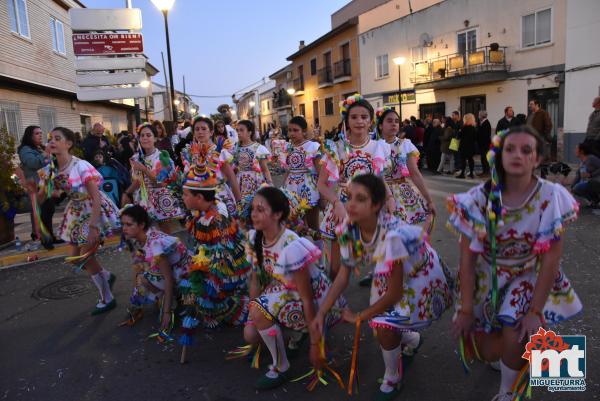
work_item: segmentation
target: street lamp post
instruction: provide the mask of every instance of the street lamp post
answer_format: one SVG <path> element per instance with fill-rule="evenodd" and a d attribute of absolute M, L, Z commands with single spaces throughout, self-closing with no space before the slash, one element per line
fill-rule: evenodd
<path fill-rule="evenodd" d="M 398 98 L 399 108 L 398 113 L 400 121 L 401 125 L 402 123 L 402 95 L 401 84 L 402 86 L 401 77 L 401 65 L 405 63 L 406 59 L 403 57 L 397 57 L 393 59 L 394 63 L 398 66 Z"/>
<path fill-rule="evenodd" d="M 176 117 L 174 103 L 175 98 L 174 93 L 175 92 L 173 75 L 169 33 L 168 22 L 168 13 L 174 4 L 175 0 L 152 0 L 155 6 L 163 13 L 165 25 L 166 40 L 167 50 L 168 66 L 169 70 L 170 100 L 170 107 L 172 120 L 175 121 Z"/>
<path fill-rule="evenodd" d="M 291 87 L 287 89 L 287 92 L 290 96 L 291 115 L 291 117 L 294 117 L 294 110 L 293 101 L 291 97 L 292 96 L 296 93 L 295 88 Z"/>

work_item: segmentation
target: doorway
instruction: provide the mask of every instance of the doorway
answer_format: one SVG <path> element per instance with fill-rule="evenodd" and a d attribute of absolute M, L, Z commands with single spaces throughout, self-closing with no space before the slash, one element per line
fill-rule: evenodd
<path fill-rule="evenodd" d="M 486 110 L 486 95 L 476 95 L 474 96 L 465 96 L 460 98 L 461 107 L 460 111 L 462 116 L 468 113 L 473 113 L 477 119 L 480 110 Z"/>
<path fill-rule="evenodd" d="M 552 122 L 552 128 L 551 159 L 556 161 L 557 153 L 557 136 L 559 121 L 559 88 L 550 88 L 534 90 L 528 90 L 528 102 L 535 99 L 539 101 L 542 109 L 547 111 Z M 528 109 L 528 115 L 530 114 Z"/>
<path fill-rule="evenodd" d="M 445 114 L 445 102 L 439 102 L 435 103 L 419 104 L 419 119 L 424 120 L 429 115 L 434 119 L 441 119 Z"/>

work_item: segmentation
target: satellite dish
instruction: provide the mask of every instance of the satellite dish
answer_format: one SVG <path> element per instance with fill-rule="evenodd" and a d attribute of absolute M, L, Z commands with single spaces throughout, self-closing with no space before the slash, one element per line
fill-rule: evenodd
<path fill-rule="evenodd" d="M 422 47 L 428 47 L 432 46 L 433 42 L 433 40 L 431 36 L 427 33 L 422 33 L 420 36 L 419 41 Z"/>

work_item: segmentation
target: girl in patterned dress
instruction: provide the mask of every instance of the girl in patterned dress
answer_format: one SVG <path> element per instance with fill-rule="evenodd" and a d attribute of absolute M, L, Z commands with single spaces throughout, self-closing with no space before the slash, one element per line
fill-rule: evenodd
<path fill-rule="evenodd" d="M 391 164 L 385 173 L 385 181 L 392 192 L 396 203 L 396 209 L 394 214 L 409 224 L 420 224 L 426 222 L 428 214 L 435 214 L 435 207 L 431 197 L 426 187 L 422 176 L 417 166 L 417 162 L 419 158 L 419 152 L 410 139 L 397 137 L 400 119 L 396 111 L 388 107 L 384 108 L 376 113 L 377 117 L 377 130 L 391 147 Z M 419 190 L 415 191 L 412 184 Z"/>
<path fill-rule="evenodd" d="M 427 243 L 425 231 L 421 227 L 409 225 L 384 210 L 386 188 L 383 179 L 371 174 L 354 177 L 348 186 L 346 207 L 348 216 L 337 229 L 341 253 L 342 268 L 336 277 L 331 290 L 322 304 L 311 326 L 311 341 L 322 332 L 324 318 L 333 302 L 348 285 L 351 271 L 365 270 L 374 273 L 369 307 L 357 313 L 346 310 L 343 315 L 344 320 L 350 323 L 359 324 L 363 321 L 368 321 L 371 328 L 375 330 L 377 339 L 381 347 L 385 366 L 385 375 L 375 400 L 391 400 L 399 393 L 403 380 L 399 372 L 400 357 L 403 351 L 409 353 L 419 346 L 420 336 L 415 331 L 429 326 L 433 321 L 438 320 L 444 311 L 452 305 L 452 295 L 453 277 L 432 247 Z"/>
<path fill-rule="evenodd" d="M 65 208 L 63 219 L 59 232 L 59 237 L 69 244 L 69 255 L 73 257 L 85 255 L 83 267 L 90 275 L 99 292 L 99 300 L 91 315 L 96 315 L 114 309 L 116 302 L 111 291 L 115 276 L 101 267 L 96 258 L 94 252 L 99 242 L 114 229 L 119 227 L 118 211 L 114 203 L 99 188 L 102 182 L 102 177 L 91 164 L 71 155 L 70 151 L 76 141 L 76 136 L 71 130 L 61 127 L 57 127 L 50 133 L 47 147 L 48 151 L 54 155 L 55 160 L 44 168 L 38 171 L 40 177 L 38 198 L 54 194 L 58 195 L 62 192 L 66 194 L 69 200 Z"/>
<path fill-rule="evenodd" d="M 318 187 L 321 197 L 328 201 L 323 220 L 320 227 L 322 236 L 331 241 L 331 260 L 330 273 L 333 278 L 340 267 L 339 245 L 336 240 L 335 226 L 341 223 L 347 215 L 344 205 L 347 199 L 347 185 L 351 178 L 357 175 L 371 173 L 379 176 L 383 174 L 390 157 L 390 147 L 382 140 L 375 140 L 371 139 L 369 130 L 373 121 L 374 113 L 372 106 L 359 93 L 349 97 L 340 104 L 343 123 L 345 128 L 337 142 L 327 142 L 324 147 L 325 151 L 324 158 L 318 181 Z M 397 208 L 392 194 L 387 186 L 386 206 L 390 212 Z"/>
<path fill-rule="evenodd" d="M 319 226 L 319 212 L 318 205 L 320 197 L 317 187 L 317 182 L 320 170 L 321 155 L 320 144 L 306 139 L 307 122 L 302 116 L 295 116 L 288 122 L 288 133 L 289 143 L 287 147 L 284 163 L 286 174 L 284 180 L 284 188 L 289 191 L 298 195 L 300 198 L 305 200 L 310 208 L 305 215 L 305 220 L 308 226 L 314 230 L 318 230 Z"/>
<path fill-rule="evenodd" d="M 494 401 L 510 401 L 519 394 L 513 394 L 511 388 L 525 362 L 522 358 L 528 338 L 541 326 L 556 324 L 577 314 L 582 308 L 582 304 L 560 266 L 563 242 L 562 234 L 565 224 L 575 220 L 579 205 L 563 186 L 536 177 L 533 172 L 543 159 L 543 139 L 528 126 L 518 126 L 494 136 L 492 150 L 487 154 L 492 171 L 492 179 L 464 193 L 448 197 L 450 215 L 448 225 L 460 234 L 460 288 L 453 325 L 454 336 L 473 341 L 485 361 L 500 361 L 501 373 L 500 389 Z"/>
<path fill-rule="evenodd" d="M 322 252 L 308 240 L 285 228 L 284 223 L 290 212 L 289 200 L 280 189 L 272 187 L 263 187 L 257 192 L 253 200 L 251 216 L 254 228 L 248 235 L 247 255 L 252 267 L 250 290 L 250 320 L 244 331 L 245 340 L 254 345 L 260 337 L 270 352 L 273 360 L 268 372 L 256 382 L 256 389 L 269 389 L 279 386 L 287 380 L 286 373 L 290 366 L 287 356 L 282 331 L 283 327 L 297 332 L 305 330 L 311 322 L 319 305 L 328 293 L 331 283 L 329 279 L 318 263 Z M 344 298 L 336 298 L 324 324 L 331 326 L 339 320 L 345 303 Z M 311 337 L 311 348 L 318 354 L 318 342 Z"/>
<path fill-rule="evenodd" d="M 239 141 L 235 147 L 234 156 L 234 163 L 237 174 L 242 199 L 253 195 L 264 182 L 272 186 L 271 174 L 268 168 L 267 160 L 271 154 L 267 148 L 261 144 L 253 141 L 252 136 L 254 132 L 254 124 L 248 120 L 243 120 L 238 122 L 237 128 Z"/>
<path fill-rule="evenodd" d="M 194 166 L 198 158 L 198 150 L 200 146 L 204 144 L 209 146 L 208 163 L 209 163 L 219 168 L 215 169 L 219 183 L 216 188 L 217 198 L 226 205 L 229 215 L 233 217 L 236 216 L 237 210 L 236 202 L 242 200 L 237 179 L 231 165 L 234 156 L 229 152 L 233 149 L 233 144 L 228 140 L 221 140 L 216 143 L 211 142 L 211 133 L 213 129 L 213 123 L 211 119 L 199 116 L 194 118 L 192 126 L 193 140 L 191 144 L 186 145 L 182 152 L 182 156 L 185 175 L 189 172 L 190 168 Z"/>
<path fill-rule="evenodd" d="M 176 237 L 170 236 L 151 226 L 151 220 L 149 215 L 141 205 L 127 205 L 121 212 L 122 231 L 129 243 L 133 258 L 134 280 L 134 286 L 128 310 L 128 319 L 122 324 L 131 326 L 143 316 L 143 305 L 162 300 L 161 305 L 160 328 L 161 332 L 168 332 L 172 324 L 173 299 L 175 295 L 177 283 L 184 277 L 191 259 L 184 244 Z"/>
<path fill-rule="evenodd" d="M 158 222 L 161 231 L 169 233 L 169 220 L 181 218 L 185 216 L 179 196 L 168 186 L 177 182 L 177 170 L 167 151 L 161 151 L 155 147 L 158 136 L 155 126 L 149 123 L 145 123 L 138 128 L 139 154 L 130 159 L 133 180 L 131 186 L 123 193 L 122 205 L 134 202 L 146 208 L 152 220 Z"/>

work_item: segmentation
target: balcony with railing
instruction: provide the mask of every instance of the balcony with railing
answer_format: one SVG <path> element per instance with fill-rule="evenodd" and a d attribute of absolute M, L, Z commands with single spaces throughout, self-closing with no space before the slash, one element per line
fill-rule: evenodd
<path fill-rule="evenodd" d="M 333 84 L 333 77 L 332 70 L 331 66 L 328 66 L 318 70 L 318 86 L 319 88 L 323 88 L 334 85 Z"/>
<path fill-rule="evenodd" d="M 287 91 L 283 89 L 280 89 L 279 91 L 275 93 L 275 95 L 273 99 L 273 108 L 276 109 L 280 109 L 284 108 L 291 107 L 291 98 Z"/>
<path fill-rule="evenodd" d="M 302 76 L 293 80 L 293 87 L 295 91 L 295 95 L 299 95 L 304 93 L 304 80 L 303 76 Z"/>
<path fill-rule="evenodd" d="M 352 71 L 351 70 L 351 59 L 344 59 L 334 63 L 334 83 L 337 83 L 351 80 Z"/>
<path fill-rule="evenodd" d="M 506 47 L 494 46 L 485 46 L 466 53 L 456 53 L 429 59 L 424 61 L 414 63 L 414 70 L 411 74 L 410 80 L 414 84 L 416 89 L 436 89 L 453 88 L 468 85 L 502 80 L 507 78 L 510 66 L 506 61 Z"/>

